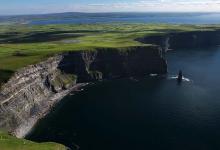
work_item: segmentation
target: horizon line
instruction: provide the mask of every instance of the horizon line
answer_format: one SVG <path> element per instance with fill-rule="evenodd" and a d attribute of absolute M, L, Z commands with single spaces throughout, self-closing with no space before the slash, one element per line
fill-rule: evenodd
<path fill-rule="evenodd" d="M 31 14 L 26 13 L 8 14 L 0 14 L 0 17 L 4 17 L 17 16 L 25 16 L 42 15 L 47 15 L 58 14 L 73 13 L 90 14 L 96 14 L 113 13 L 220 13 L 220 11 L 120 11 L 122 12 L 118 11 L 114 11 L 110 12 L 111 11 L 106 12 L 102 11 L 104 12 L 90 12 L 76 11 L 70 12 L 72 11 L 66 11 L 62 12 L 56 12 L 40 13 L 29 13 Z"/>

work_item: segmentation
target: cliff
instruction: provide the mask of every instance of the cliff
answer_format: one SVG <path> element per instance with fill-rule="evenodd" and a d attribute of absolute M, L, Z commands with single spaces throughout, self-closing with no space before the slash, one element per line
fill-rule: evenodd
<path fill-rule="evenodd" d="M 65 90 L 75 84 L 76 80 L 74 76 L 64 74 L 57 69 L 59 63 L 62 59 L 62 56 L 58 56 L 49 59 L 46 61 L 36 65 L 31 66 L 24 68 L 16 73 L 2 88 L 0 95 L 0 102 L 1 106 L 0 111 L 0 127 L 5 129 L 11 132 L 19 137 L 23 137 L 31 128 L 37 121 L 36 119 L 41 117 L 49 108 L 57 99 L 62 98 L 68 90 Z"/>
<path fill-rule="evenodd" d="M 142 76 L 142 77 L 151 73 L 164 74 L 167 72 L 167 65 L 165 60 L 162 56 L 161 49 L 157 46 L 147 47 L 143 47 L 118 48 L 112 48 L 98 49 L 91 51 L 79 51 L 66 53 L 52 57 L 45 61 L 38 64 L 29 66 L 20 70 L 16 73 L 11 78 L 2 88 L 0 94 L 0 128 L 3 128 L 12 133 L 18 137 L 23 137 L 27 134 L 40 118 L 44 117 L 56 103 L 70 92 L 78 89 L 85 85 L 81 83 L 106 79 L 110 79 L 134 76 Z"/>
<path fill-rule="evenodd" d="M 137 41 L 148 44 L 153 44 L 158 45 L 165 51 L 169 50 L 170 49 L 176 49 L 174 50 L 181 48 L 194 48 L 207 47 L 216 46 L 220 44 L 220 31 L 218 30 L 214 31 L 192 31 L 190 32 L 168 33 L 164 35 L 149 36 L 141 38 L 136 39 Z"/>
<path fill-rule="evenodd" d="M 107 79 L 121 78 L 135 76 L 139 76 L 144 77 L 142 76 L 148 75 L 152 73 L 163 74 L 167 73 L 167 65 L 165 60 L 162 55 L 162 52 L 160 48 L 156 46 L 148 47 L 144 47 L 139 46 L 139 47 L 120 48 L 114 49 L 116 48 L 103 48 L 99 49 L 99 48 L 94 51 L 71 52 L 63 55 L 63 60 L 60 62 L 59 69 L 66 73 L 71 74 L 76 74 L 78 77 L 78 81 L 81 82 L 98 80 Z"/>

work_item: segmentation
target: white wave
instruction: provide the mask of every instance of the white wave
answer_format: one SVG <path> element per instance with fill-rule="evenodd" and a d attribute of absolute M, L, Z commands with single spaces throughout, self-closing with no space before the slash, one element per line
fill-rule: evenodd
<path fill-rule="evenodd" d="M 183 77 L 183 81 L 187 82 L 191 82 L 193 80 L 188 79 L 190 78 Z M 172 77 L 168 77 L 168 79 L 178 79 L 178 76 L 170 76 Z"/>
<path fill-rule="evenodd" d="M 158 76 L 158 74 L 150 74 L 151 78 L 152 77 Z"/>

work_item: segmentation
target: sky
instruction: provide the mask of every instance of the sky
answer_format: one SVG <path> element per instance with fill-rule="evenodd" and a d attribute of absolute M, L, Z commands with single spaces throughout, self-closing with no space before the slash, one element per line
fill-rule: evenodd
<path fill-rule="evenodd" d="M 23 14 L 40 14 L 49 13 L 70 12 L 220 12 L 220 0 L 0 0 L 0 15 Z"/>

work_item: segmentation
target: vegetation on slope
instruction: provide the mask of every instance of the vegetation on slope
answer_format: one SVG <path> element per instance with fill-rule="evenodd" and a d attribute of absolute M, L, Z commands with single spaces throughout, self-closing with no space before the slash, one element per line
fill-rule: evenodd
<path fill-rule="evenodd" d="M 50 142 L 46 143 L 37 143 L 33 142 L 23 139 L 18 139 L 5 133 L 1 132 L 0 133 L 0 149 L 3 150 L 64 150 L 66 149 L 65 146 L 58 144 Z"/>
<path fill-rule="evenodd" d="M 156 24 L 85 24 L 81 25 L 45 25 L 41 26 L 19 25 L 0 25 L 0 83 L 6 82 L 13 73 L 18 69 L 28 65 L 36 63 L 49 56 L 67 51 L 91 50 L 95 50 L 97 48 L 116 48 L 136 46 L 151 46 L 135 41 L 136 38 L 146 36 L 157 35 L 161 35 L 166 34 L 172 32 L 186 32 L 190 31 L 213 30 L 219 29 L 220 27 L 216 26 L 182 25 L 170 25 L 164 24 L 160 25 Z"/>

